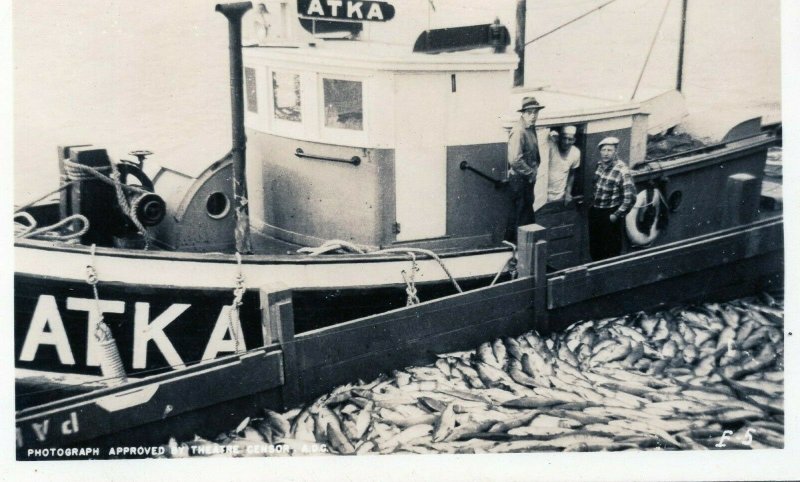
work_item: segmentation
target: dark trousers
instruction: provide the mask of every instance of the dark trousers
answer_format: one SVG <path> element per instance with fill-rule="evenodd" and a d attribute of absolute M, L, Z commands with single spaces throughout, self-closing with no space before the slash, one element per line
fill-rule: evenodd
<path fill-rule="evenodd" d="M 609 216 L 616 211 L 618 207 L 606 208 L 591 207 L 588 214 L 589 234 L 590 253 L 592 260 L 596 261 L 620 255 L 622 250 L 622 218 L 613 223 L 610 221 Z"/>
<path fill-rule="evenodd" d="M 535 223 L 535 214 L 533 208 L 534 197 L 533 193 L 534 183 L 529 183 L 526 178 L 516 175 L 510 175 L 509 180 L 508 187 L 510 195 L 511 203 L 506 226 L 507 226 L 504 239 L 513 243 L 517 243 L 517 227 Z"/>

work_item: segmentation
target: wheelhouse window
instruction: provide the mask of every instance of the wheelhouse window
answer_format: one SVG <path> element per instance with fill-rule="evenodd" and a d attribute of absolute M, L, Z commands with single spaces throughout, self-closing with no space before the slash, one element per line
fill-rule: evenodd
<path fill-rule="evenodd" d="M 301 104 L 301 94 L 300 75 L 295 73 L 272 71 L 272 77 L 274 116 L 276 119 L 300 123 L 302 121 Z"/>
<path fill-rule="evenodd" d="M 323 78 L 323 94 L 325 122 L 325 127 L 363 131 L 363 113 L 362 82 L 350 80 Z"/>
<path fill-rule="evenodd" d="M 258 104 L 256 88 L 257 87 L 256 76 L 256 69 L 249 67 L 244 67 L 245 81 L 246 103 L 248 112 L 258 113 Z"/>

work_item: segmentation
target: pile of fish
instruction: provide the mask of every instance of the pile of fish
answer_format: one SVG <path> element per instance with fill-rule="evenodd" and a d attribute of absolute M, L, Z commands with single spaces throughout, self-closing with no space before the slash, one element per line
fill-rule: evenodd
<path fill-rule="evenodd" d="M 407 368 L 369 382 L 341 386 L 304 407 L 282 414 L 266 410 L 263 417 L 244 420 L 236 429 L 210 441 L 198 437 L 179 446 L 217 444 L 225 446 L 265 443 L 281 448 L 274 454 L 303 454 L 308 444 L 324 445 L 327 451 L 338 454 L 395 453 L 495 453 L 549 451 L 585 451 L 733 449 L 783 448 L 783 303 L 764 293 L 758 297 L 673 309 L 652 314 L 640 313 L 619 318 L 577 323 L 562 332 L 542 336 L 534 332 L 481 344 L 475 351 L 441 355 L 433 366 Z M 173 450 L 180 445 L 174 440 L 169 440 Z"/>

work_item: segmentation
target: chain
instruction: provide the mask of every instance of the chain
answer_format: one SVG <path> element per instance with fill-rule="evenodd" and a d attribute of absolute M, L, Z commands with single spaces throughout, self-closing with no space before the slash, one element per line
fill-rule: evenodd
<path fill-rule="evenodd" d="M 417 289 L 415 285 L 415 281 L 416 273 L 420 270 L 416 261 L 416 255 L 412 252 L 407 253 L 411 256 L 412 260 L 411 272 L 409 276 L 404 269 L 400 272 L 406 284 L 407 301 L 406 306 L 412 306 L 420 303 L 420 299 L 417 295 Z"/>
<path fill-rule="evenodd" d="M 233 291 L 234 297 L 229 314 L 229 329 L 234 340 L 235 353 L 240 353 L 238 330 L 238 323 L 234 322 L 234 311 L 238 322 L 239 318 L 239 311 L 244 301 L 242 301 L 245 291 L 245 281 L 241 267 L 241 253 L 235 252 L 238 269 L 238 273 L 235 282 L 235 287 Z"/>
<path fill-rule="evenodd" d="M 105 325 L 101 311 L 97 286 L 99 279 L 96 270 L 94 266 L 95 262 L 95 258 L 96 244 L 92 243 L 90 253 L 91 259 L 90 263 L 86 267 L 86 281 L 92 288 L 97 312 L 100 317 L 94 333 L 95 338 L 99 341 L 104 341 L 108 338 L 104 337 L 109 333 L 105 330 L 100 329 L 100 325 Z"/>

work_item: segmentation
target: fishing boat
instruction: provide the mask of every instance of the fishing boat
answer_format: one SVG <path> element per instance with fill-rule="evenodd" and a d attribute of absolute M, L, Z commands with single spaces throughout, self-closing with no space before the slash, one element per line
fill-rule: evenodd
<path fill-rule="evenodd" d="M 580 317 L 656 306 L 680 299 L 780 288 L 782 281 L 782 219 L 779 211 L 760 210 L 761 184 L 768 150 L 779 138 L 755 121 L 737 127 L 721 142 L 649 159 L 648 136 L 675 126 L 674 109 L 665 114 L 657 106 L 674 106 L 681 95 L 672 91 L 646 102 L 615 102 L 541 88 L 527 90 L 519 77 L 525 29 L 516 28 L 516 53 L 509 51 L 510 33 L 499 22 L 423 31 L 413 46 L 382 45 L 359 39 L 364 22 L 385 23 L 402 16 L 402 7 L 379 1 L 348 2 L 342 7 L 318 0 L 263 4 L 277 18 L 256 44 L 242 46 L 241 17 L 253 6 L 248 2 L 216 6 L 229 19 L 233 145 L 229 154 L 192 174 L 165 166 L 151 173 L 147 151 L 133 151 L 129 160 L 111 160 L 103 147 L 65 144 L 58 148 L 61 182 L 58 201 L 29 204 L 15 213 L 15 350 L 18 458 L 36 457 L 35 448 L 133 440 L 164 441 L 162 436 L 230 423 L 230 417 L 257 407 L 297 404 L 339 383 L 431 357 L 438 350 L 464 349 L 483 336 L 498 336 L 528 329 L 555 329 Z M 508 209 L 506 145 L 509 129 L 522 98 L 533 94 L 546 107 L 537 124 L 541 140 L 554 128 L 574 124 L 582 157 L 570 203 L 545 203 L 546 193 L 537 192 L 537 225 L 520 227 L 517 246 L 503 241 Z M 610 135 L 620 139 L 620 158 L 629 160 L 638 192 L 637 206 L 626 218 L 626 255 L 599 262 L 590 262 L 586 219 L 599 141 Z M 537 189 L 546 189 L 547 163 L 543 162 Z M 224 402 L 226 416 L 209 415 Z"/>

